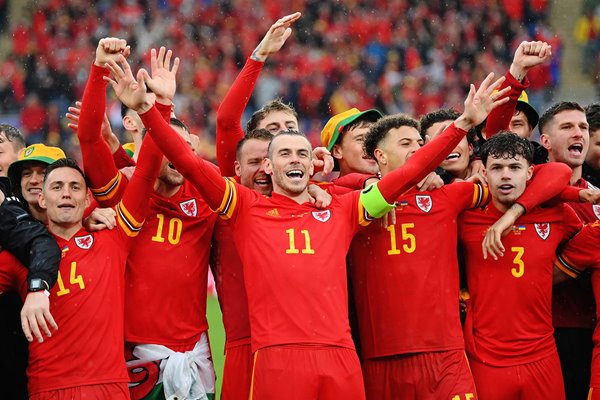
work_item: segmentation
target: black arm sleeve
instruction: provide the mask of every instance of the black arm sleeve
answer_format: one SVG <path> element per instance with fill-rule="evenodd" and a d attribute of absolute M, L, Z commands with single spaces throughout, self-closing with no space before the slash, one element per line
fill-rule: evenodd
<path fill-rule="evenodd" d="M 47 282 L 51 289 L 57 278 L 58 270 L 61 257 L 61 252 L 56 242 L 43 223 L 33 218 L 19 200 L 14 197 L 7 197 L 0 207 L 0 246 L 12 253 L 21 263 L 29 269 L 28 280 L 39 278 Z"/>

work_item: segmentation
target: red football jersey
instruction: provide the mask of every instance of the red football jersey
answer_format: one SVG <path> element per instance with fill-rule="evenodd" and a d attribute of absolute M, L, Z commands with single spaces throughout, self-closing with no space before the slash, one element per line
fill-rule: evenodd
<path fill-rule="evenodd" d="M 226 221 L 219 219 L 215 226 L 211 256 L 211 264 L 213 271 L 226 334 L 226 349 L 232 347 L 250 343 L 250 326 L 248 308 L 248 303 L 244 281 L 243 266 L 233 239 L 233 227 Z"/>
<path fill-rule="evenodd" d="M 158 173 L 161 156 L 153 140 L 145 140 L 140 153 L 138 169 L 131 180 L 122 200 L 116 207 L 117 225 L 116 229 L 89 232 L 82 228 L 68 240 L 55 236 L 62 253 L 57 282 L 49 293 L 50 308 L 59 329 L 42 343 L 32 342 L 29 348 L 29 364 L 27 372 L 29 380 L 29 394 L 58 389 L 97 384 L 127 382 L 128 376 L 126 371 L 123 347 L 124 337 L 124 283 L 126 258 L 132 243 L 130 239 L 139 233 L 148 209 L 148 192 Z"/>
<path fill-rule="evenodd" d="M 582 226 L 575 213 L 566 204 L 548 208 L 535 208 L 518 220 L 511 232 L 502 239 L 506 250 L 505 255 L 496 260 L 491 257 L 483 259 L 481 244 L 487 228 L 503 215 L 491 203 L 483 210 L 464 211 L 459 220 L 459 235 L 463 246 L 470 300 L 464 330 L 466 350 L 468 355 L 481 362 L 494 366 L 511 366 L 535 361 L 551 355 L 555 350 L 552 320 L 552 274 L 554 253 L 559 244 L 577 231 Z"/>
<path fill-rule="evenodd" d="M 430 192 L 421 192 L 414 189 L 403 195 L 397 200 L 396 223 L 385 228 L 379 223 L 374 223 L 359 232 L 353 240 L 348 257 L 350 274 L 358 317 L 363 359 L 408 353 L 464 349 L 464 342 L 460 322 L 458 302 L 459 286 L 459 273 L 457 255 L 457 217 L 463 210 L 479 206 L 487 200 L 487 188 L 467 182 L 458 182 Z"/>
<path fill-rule="evenodd" d="M 127 261 L 125 303 L 125 340 L 134 343 L 154 343 L 164 345 L 194 345 L 208 328 L 206 317 L 206 308 L 208 265 L 212 233 L 216 217 L 192 185 L 186 181 L 179 191 L 170 198 L 160 197 L 153 193 L 150 199 L 150 212 L 140 233 L 133 245 Z"/>
<path fill-rule="evenodd" d="M 5 292 L 12 291 L 17 291 L 23 299 L 27 292 L 27 284 L 26 280 L 27 276 L 27 269 L 9 252 L 5 250 L 0 250 L 0 295 Z"/>
<path fill-rule="evenodd" d="M 241 258 L 244 262 L 244 274 L 251 326 L 252 351 L 269 346 L 296 343 L 322 344 L 354 348 L 349 329 L 348 314 L 346 268 L 346 255 L 352 238 L 361 224 L 367 224 L 364 210 L 359 203 L 359 191 L 333 198 L 331 205 L 325 210 L 319 210 L 309 203 L 300 205 L 292 199 L 275 193 L 268 198 L 237 184 L 230 182 L 224 197 L 222 215 L 235 225 L 234 239 Z"/>
<path fill-rule="evenodd" d="M 207 278 L 211 235 L 216 218 L 194 188 L 186 182 L 172 198 L 159 197 L 153 193 L 150 197 L 150 210 L 140 234 L 133 246 L 127 261 L 125 319 L 125 337 L 127 341 L 137 343 L 152 343 L 175 346 L 193 347 L 200 337 L 201 333 L 207 330 L 206 312 Z M 100 129 L 105 103 L 106 82 L 102 79 L 109 74 L 108 69 L 92 65 L 84 93 L 78 133 L 87 174 L 92 186 L 92 191 L 97 200 L 104 205 L 116 204 L 129 184 L 122 173 L 117 170 L 109 150 L 101 136 Z M 156 102 L 156 107 L 164 121 L 169 121 L 171 107 Z"/>
<path fill-rule="evenodd" d="M 594 318 L 596 314 L 591 279 L 586 275 L 574 281 L 566 282 L 554 288 L 553 297 L 553 316 L 554 326 L 559 327 L 584 327 L 591 328 L 595 327 L 595 323 Z M 593 205 L 589 203 L 575 202 L 569 203 L 569 205 L 576 213 L 583 223 L 589 223 L 600 218 L 600 205 Z M 583 179 L 579 179 L 574 186 L 583 189 L 594 189 L 596 188 Z"/>
<path fill-rule="evenodd" d="M 597 304 L 600 300 L 600 275 L 597 270 L 600 270 L 600 222 L 597 220 L 586 226 L 566 244 L 559 254 L 555 265 L 568 274 L 573 277 L 577 277 L 581 271 L 589 268 L 592 272 L 591 278 L 594 294 Z M 594 346 L 592 361 L 592 370 L 590 386 L 596 387 L 600 387 L 600 330 L 596 327 L 593 338 Z M 596 307 L 596 321 L 600 320 L 600 316 Z"/>
<path fill-rule="evenodd" d="M 50 292 L 50 310 L 59 328 L 51 338 L 45 338 L 44 343 L 32 342 L 29 348 L 29 366 L 27 371 L 29 382 L 29 393 L 33 394 L 38 392 L 76 386 L 116 382 L 128 382 L 128 377 L 125 368 L 123 348 L 123 313 L 124 273 L 127 250 L 123 243 L 126 239 L 125 233 L 120 229 L 88 232 L 83 228 L 68 241 L 56 236 L 57 243 L 63 252 L 57 283 Z"/>

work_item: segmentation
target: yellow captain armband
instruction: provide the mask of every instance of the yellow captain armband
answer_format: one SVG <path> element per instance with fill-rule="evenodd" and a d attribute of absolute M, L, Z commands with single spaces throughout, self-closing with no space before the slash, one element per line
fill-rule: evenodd
<path fill-rule="evenodd" d="M 360 201 L 365 209 L 369 215 L 375 218 L 379 218 L 383 216 L 395 208 L 395 204 L 389 204 L 383 196 L 380 191 L 378 187 L 378 182 L 376 182 L 361 191 L 360 197 Z"/>

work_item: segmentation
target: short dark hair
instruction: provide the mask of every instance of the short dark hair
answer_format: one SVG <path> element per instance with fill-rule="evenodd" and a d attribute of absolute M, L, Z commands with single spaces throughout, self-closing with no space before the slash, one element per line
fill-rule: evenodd
<path fill-rule="evenodd" d="M 4 135 L 8 141 L 13 143 L 13 147 L 18 151 L 26 147 L 26 140 L 24 136 L 20 131 L 20 130 L 13 126 L 8 124 L 0 124 L 0 133 L 4 133 Z"/>
<path fill-rule="evenodd" d="M 53 170 L 66 167 L 73 169 L 79 172 L 83 178 L 85 183 L 86 187 L 90 187 L 86 176 L 75 160 L 71 158 L 62 158 L 50 164 L 46 169 L 43 182 L 45 186 L 45 184 L 49 175 Z"/>
<path fill-rule="evenodd" d="M 505 130 L 499 132 L 486 141 L 481 147 L 480 152 L 480 156 L 483 164 L 486 165 L 489 155 L 498 158 L 515 158 L 519 156 L 525 159 L 529 164 L 533 164 L 533 146 L 529 140 L 522 138 L 516 134 Z"/>
<path fill-rule="evenodd" d="M 590 134 L 591 134 L 600 128 L 600 103 L 594 103 L 585 107 L 586 118 L 589 125 L 589 130 Z"/>
<path fill-rule="evenodd" d="M 281 136 L 300 136 L 306 139 L 309 143 L 311 151 L 311 156 L 312 154 L 312 146 L 308 140 L 305 134 L 299 131 L 289 129 L 291 130 L 282 131 L 278 134 L 277 135 L 273 135 L 269 144 L 268 149 L 268 153 L 267 157 L 272 160 L 272 144 L 274 139 Z"/>
<path fill-rule="evenodd" d="M 584 108 L 576 102 L 571 102 L 563 101 L 555 104 L 545 111 L 540 118 L 538 127 L 540 134 L 545 134 L 544 129 L 549 122 L 553 119 L 555 115 L 563 111 L 574 110 L 578 111 L 585 112 Z"/>
<path fill-rule="evenodd" d="M 344 138 L 346 133 L 353 129 L 358 128 L 369 128 L 382 117 L 374 112 L 370 112 L 362 115 L 350 123 L 344 126 L 339 135 L 337 140 L 335 144 L 338 144 L 342 142 Z"/>
<path fill-rule="evenodd" d="M 372 125 L 364 140 L 364 146 L 365 154 L 371 158 L 375 159 L 374 153 L 379 144 L 384 140 L 391 129 L 399 128 L 405 126 L 412 127 L 419 131 L 419 122 L 415 119 L 407 115 L 401 114 L 396 114 L 394 115 L 387 116 L 380 119 Z"/>
<path fill-rule="evenodd" d="M 268 142 L 272 141 L 273 135 L 270 131 L 260 128 L 262 129 L 256 129 L 252 131 L 247 134 L 237 143 L 236 150 L 236 159 L 240 160 L 239 159 L 241 155 L 241 151 L 245 143 L 250 140 L 258 140 Z"/>
<path fill-rule="evenodd" d="M 124 103 L 121 103 L 121 117 L 124 118 L 131 109 L 127 107 Z"/>
<path fill-rule="evenodd" d="M 171 117 L 169 123 L 171 125 L 176 126 L 183 129 L 187 132 L 190 133 L 190 131 L 186 124 L 184 122 L 177 118 L 173 117 Z"/>
<path fill-rule="evenodd" d="M 275 111 L 282 111 L 287 112 L 291 114 L 298 120 L 299 118 L 298 114 L 291 104 L 284 103 L 282 99 L 278 98 L 268 102 L 260 109 L 253 113 L 250 119 L 247 124 L 246 131 L 251 132 L 257 129 L 259 123 L 265 118 L 268 113 Z"/>
<path fill-rule="evenodd" d="M 186 124 L 177 118 L 173 117 L 171 117 L 169 121 L 169 125 L 173 125 L 181 128 L 186 131 L 186 132 L 191 134 Z M 147 130 L 148 129 L 144 127 L 141 132 L 141 136 L 143 140 L 146 136 Z"/>
<path fill-rule="evenodd" d="M 426 131 L 432 126 L 437 123 L 441 122 L 450 121 L 454 121 L 462 115 L 459 112 L 453 109 L 440 109 L 431 112 L 422 116 L 420 120 L 420 133 L 421 137 L 425 140 Z M 473 144 L 475 141 L 477 136 L 477 132 L 475 128 L 471 128 L 467 133 L 467 139 L 470 144 Z"/>

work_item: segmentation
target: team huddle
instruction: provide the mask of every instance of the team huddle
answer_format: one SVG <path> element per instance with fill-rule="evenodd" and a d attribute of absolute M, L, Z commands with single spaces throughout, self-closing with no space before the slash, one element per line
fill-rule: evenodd
<path fill-rule="evenodd" d="M 132 70 L 127 59 L 131 49 L 124 39 L 100 39 L 83 96 L 66 114 L 81 144 L 82 168 L 60 149 L 35 143 L 28 146 L 17 128 L 0 124 L 0 189 L 0 292 L 18 291 L 23 299 L 22 328 L 29 342 L 28 389 L 30 399 L 215 399 L 215 376 L 207 334 L 206 304 L 209 267 L 214 275 L 227 336 L 221 399 L 565 399 L 574 390 L 583 390 L 589 399 L 600 399 L 600 358 L 591 338 L 596 319 L 593 296 L 600 301 L 600 284 L 593 270 L 600 267 L 600 205 L 600 151 L 600 104 L 583 108 L 575 102 L 559 102 L 540 116 L 526 101 L 527 71 L 551 59 L 551 47 L 543 42 L 522 42 L 506 75 L 496 80 L 492 73 L 468 92 L 463 111 L 437 110 L 418 119 L 402 114 L 384 116 L 377 110 L 351 109 L 331 117 L 321 132 L 322 146 L 314 148 L 299 130 L 298 114 L 288 105 L 275 99 L 253 114 L 244 132 L 240 120 L 266 59 L 283 47 L 300 12 L 276 21 L 253 52 L 220 105 L 217 116 L 217 166 L 199 157 L 195 137 L 175 115 L 176 76 L 180 60 L 164 47 L 151 51 L 149 69 Z M 122 103 L 123 125 L 135 142 L 121 147 L 105 115 L 108 86 Z M 529 141 L 537 125 L 541 134 L 541 144 Z M 583 376 L 583 385 L 565 372 Z"/>

